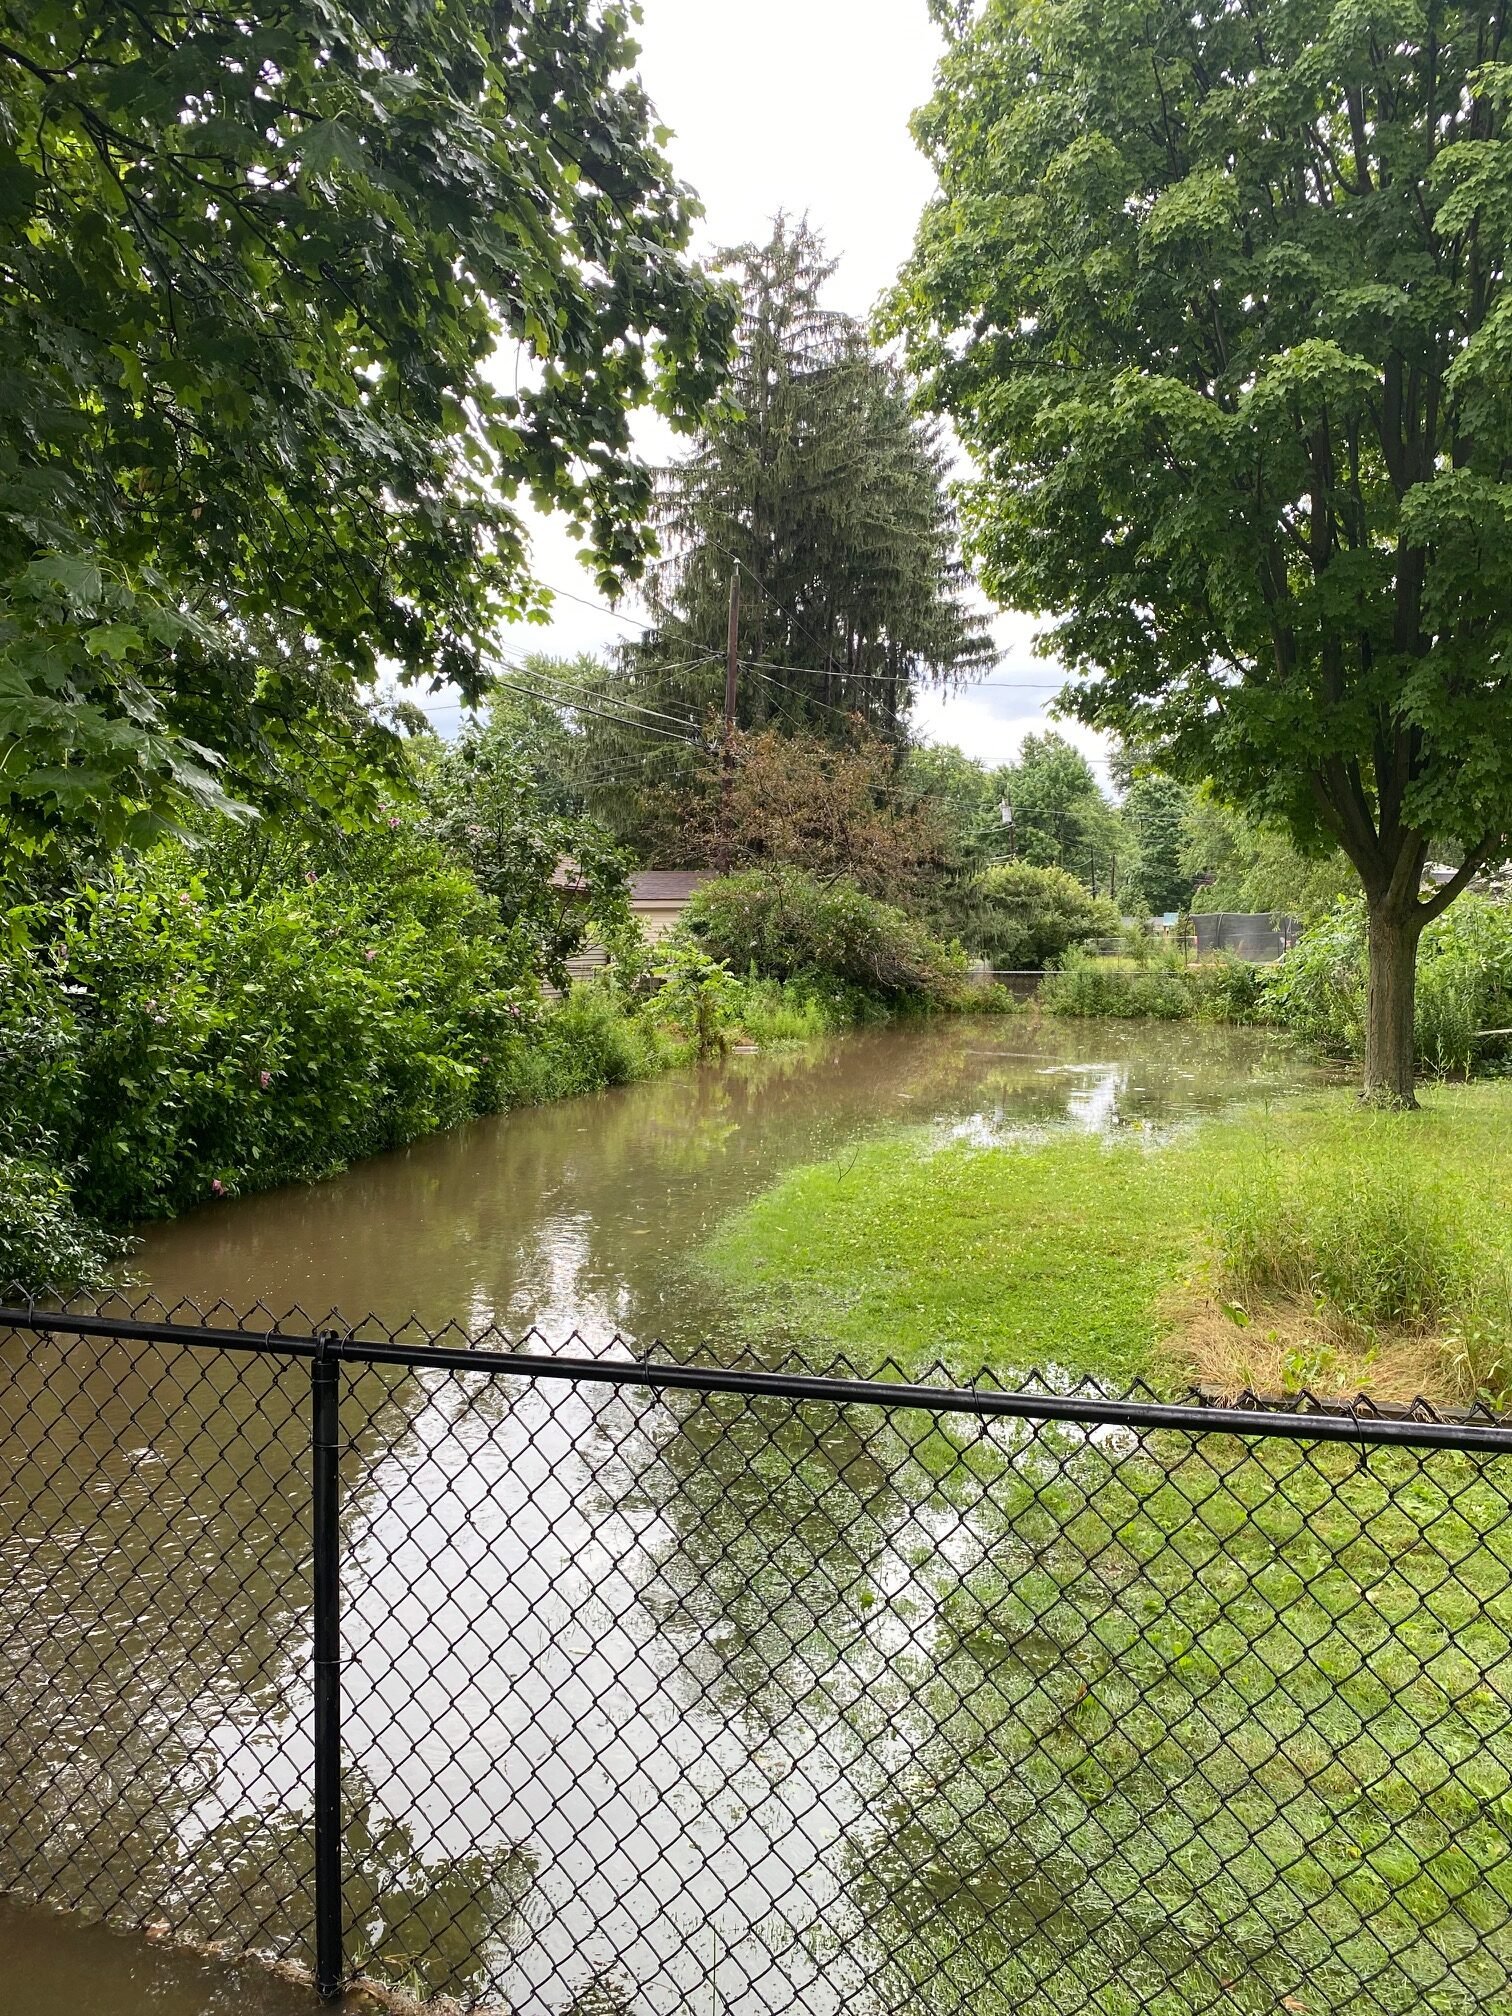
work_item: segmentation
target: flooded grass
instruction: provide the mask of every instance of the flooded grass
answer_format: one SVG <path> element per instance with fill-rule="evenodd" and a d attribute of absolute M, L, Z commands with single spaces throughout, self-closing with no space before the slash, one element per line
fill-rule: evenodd
<path fill-rule="evenodd" d="M 908 1764 L 849 1847 L 882 1972 L 879 2007 L 992 2016 L 1273 2011 L 1512 2011 L 1512 1549 L 1505 1459 L 1167 1436 L 1111 1448 L 989 1436 L 921 1420 L 910 1460 L 992 1537 L 975 1567 L 937 1566 L 930 1688 Z M 707 1255 L 720 1277 L 819 1361 L 836 1348 L 862 1366 L 990 1368 L 1008 1383 L 1031 1365 L 1120 1385 L 1140 1375 L 1174 1387 L 1213 1367 L 1188 1357 L 1194 1303 L 1225 1333 L 1229 1374 L 1262 1386 L 1401 1378 L 1451 1399 L 1501 1381 L 1494 1287 L 1504 1265 L 1512 1190 L 1512 1087 L 1434 1088 L 1422 1116 L 1361 1114 L 1346 1095 L 1303 1099 L 1156 1139 L 1040 1130 L 992 1142 L 915 1129 L 792 1174 L 720 1230 Z M 1475 1354 L 1454 1356 L 1478 1311 L 1484 1326 Z"/>
<path fill-rule="evenodd" d="M 881 2007 L 1005 2016 L 1021 2008 L 1070 2012 L 1243 2010 L 1504 2011 L 1512 2004 L 1512 1803 L 1507 1744 L 1512 1707 L 1512 1550 L 1505 1468 L 1475 1458 L 1162 1436 L 1109 1453 L 1042 1432 L 1011 1458 L 987 1449 L 957 1467 L 947 1488 L 994 1535 L 982 1561 L 962 1578 L 935 1573 L 934 1681 L 918 1713 L 919 1746 L 880 1814 L 851 1840 L 856 1882 L 877 1948 L 893 1955 Z"/>
<path fill-rule="evenodd" d="M 743 1400 L 535 1390 L 472 1378 L 369 1373 L 354 1396 L 346 1492 L 351 1955 L 397 1989 L 482 1996 L 523 2016 L 773 2016 L 1140 2016 L 1272 2011 L 1512 2016 L 1512 1529 L 1507 1460 L 1113 1433 Z M 1046 1365 L 1053 1378 L 1182 1377 L 1169 1297 L 1205 1293 L 1220 1199 L 1272 1157 L 1282 1198 L 1309 1155 L 1320 1183 L 1368 1155 L 1386 1182 L 1401 1139 L 1491 1226 L 1512 1165 L 1512 1087 L 1436 1092 L 1408 1136 L 1352 1131 L 1347 1103 L 1301 1097 L 1233 1118 L 1237 1102 L 1298 1085 L 1297 1063 L 1250 1033 L 1015 1021 L 876 1033 L 482 1124 L 338 1178 L 155 1230 L 148 1269 L 161 1291 L 541 1321 L 550 1337 L 720 1339 L 881 1364 Z M 242 1783 L 204 1741 L 192 1762 L 138 1752 L 99 1714 L 98 1776 L 129 1775 L 196 1863 L 265 1873 L 247 1908 L 263 1924 L 303 1893 L 305 1843 L 273 1768 L 305 1728 L 300 1424 L 285 1448 L 243 1377 L 151 1407 L 86 1351 L 74 1400 L 51 1378 L 47 1434 L 97 1577 L 18 1642 L 22 1674 L 100 1675 L 79 1713 L 165 1674 L 211 1731 L 266 1728 L 269 1771 Z M 172 1576 L 183 1498 L 201 1549 L 191 1595 L 204 1672 L 189 1669 L 154 1572 Z M 114 1628 L 126 1480 L 168 1520 L 146 1562 L 129 1562 L 135 1637 Z M 46 1702 L 10 1678 L 17 1791 L 49 1762 Z M 242 1398 L 254 1496 L 227 1496 L 214 1425 Z M 11 1516 L 17 1557 L 34 1560 L 30 1487 Z M 35 1978 L 45 2016 L 87 2005 Z M 713 1238 L 714 1275 L 688 1264 Z M 616 1863 L 633 1820 L 638 1861 Z"/>
<path fill-rule="evenodd" d="M 1137 1375 L 1179 1389 L 1195 1376 L 1258 1389 L 1376 1387 L 1397 1398 L 1405 1378 L 1430 1397 L 1455 1402 L 1502 1391 L 1512 1374 L 1507 1273 L 1512 1262 L 1512 1085 L 1433 1087 L 1420 1115 L 1363 1112 L 1347 1092 L 1307 1096 L 1165 1132 L 1123 1127 L 1092 1136 L 1060 1127 L 961 1140 L 914 1128 L 792 1172 L 717 1230 L 704 1260 L 740 1306 L 752 1333 L 771 1327 L 820 1356 L 839 1349 L 860 1366 L 890 1359 L 913 1369 L 941 1359 L 963 1376 L 1057 1368 L 1121 1385 Z"/>

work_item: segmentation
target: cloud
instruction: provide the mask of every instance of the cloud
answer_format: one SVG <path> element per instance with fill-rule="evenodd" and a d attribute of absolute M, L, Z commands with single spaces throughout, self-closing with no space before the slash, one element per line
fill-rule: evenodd
<path fill-rule="evenodd" d="M 925 693 L 916 701 L 911 718 L 916 737 L 923 742 L 956 745 L 971 759 L 993 766 L 1013 761 L 1025 736 L 1053 729 L 1087 756 L 1105 789 L 1108 785 L 1109 737 L 1076 721 L 1051 719 L 1047 709 L 1054 687 L 1046 695 L 1046 705 L 1036 708 L 1030 695 L 969 688 L 958 694 Z"/>

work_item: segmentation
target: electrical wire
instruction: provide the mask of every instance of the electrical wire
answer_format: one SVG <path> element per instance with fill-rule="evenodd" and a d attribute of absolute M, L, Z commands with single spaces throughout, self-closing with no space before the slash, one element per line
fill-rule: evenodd
<path fill-rule="evenodd" d="M 732 553 L 719 542 L 711 540 L 716 549 L 732 562 L 737 569 L 746 573 L 753 579 L 763 595 L 814 645 L 815 650 L 822 653 L 826 648 L 798 617 L 795 612 L 781 601 L 762 579 L 755 568 Z"/>
<path fill-rule="evenodd" d="M 558 690 L 544 693 L 535 688 L 513 683 L 512 678 L 545 676 L 531 673 L 527 667 L 505 659 L 506 670 L 497 674 L 499 683 L 506 690 L 534 698 L 546 705 L 571 711 L 591 713 L 626 727 L 648 727 L 653 723 L 665 723 L 694 737 L 698 737 L 698 724 L 681 716 L 668 714 L 610 694 L 601 694 L 579 682 L 558 681 Z M 440 703 L 429 711 L 431 715 L 451 712 L 474 713 L 478 711 L 475 703 L 455 701 Z M 609 704 L 603 708 L 593 703 L 600 699 Z"/>
<path fill-rule="evenodd" d="M 805 693 L 752 666 L 747 668 L 755 672 L 755 676 L 765 684 L 789 694 L 804 704 L 833 714 L 839 718 L 848 718 L 854 711 Z"/>
<path fill-rule="evenodd" d="M 797 672 L 816 677 L 831 677 L 891 684 L 916 684 L 916 675 L 864 672 L 834 667 L 794 666 L 765 661 L 740 659 L 742 669 Z M 755 568 L 715 540 L 708 543 L 750 577 L 767 600 L 821 653 L 824 647 L 793 610 L 772 592 Z M 544 587 L 644 634 L 648 625 L 546 581 Z M 968 682 L 971 689 L 1050 691 L 1060 683 L 1052 679 L 1044 681 L 986 680 Z M 716 660 L 721 654 L 714 651 L 685 665 L 663 667 L 667 670 L 693 669 Z"/>
<path fill-rule="evenodd" d="M 509 676 L 501 674 L 498 682 L 508 690 L 522 694 L 548 705 L 565 707 L 570 712 L 605 720 L 619 727 L 678 742 L 690 747 L 703 748 L 702 737 L 680 734 L 671 729 L 658 727 L 649 722 L 641 721 L 594 707 L 584 702 L 549 694 L 510 680 Z"/>
<path fill-rule="evenodd" d="M 539 585 L 546 588 L 551 594 L 570 600 L 631 628 L 644 629 L 646 625 L 637 623 L 635 619 L 625 616 L 601 603 L 543 580 Z"/>
<path fill-rule="evenodd" d="M 634 713 L 672 724 L 685 730 L 697 733 L 697 723 L 610 693 L 603 693 L 582 680 L 559 674 L 536 673 L 528 663 L 506 659 L 502 661 L 518 675 L 552 684 L 564 690 L 565 696 L 564 704 L 572 705 L 571 695 L 573 691 L 588 695 L 593 702 L 604 701 Z"/>
<path fill-rule="evenodd" d="M 811 676 L 894 684 L 917 683 L 913 674 L 887 674 L 782 664 L 776 662 L 740 659 L 741 668 L 759 672 L 763 670 L 784 671 Z M 988 680 L 963 682 L 963 690 L 980 690 L 984 688 L 1032 691 L 1051 690 L 1060 682 L 1050 679 L 1045 681 Z"/>

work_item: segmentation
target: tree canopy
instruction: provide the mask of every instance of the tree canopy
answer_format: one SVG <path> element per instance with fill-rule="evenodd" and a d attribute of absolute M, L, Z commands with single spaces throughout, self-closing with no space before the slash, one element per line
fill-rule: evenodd
<path fill-rule="evenodd" d="M 1117 813 L 1104 795 L 1087 758 L 1056 730 L 1026 734 L 1014 762 L 992 773 L 1000 805 L 1003 841 L 1000 852 L 1034 865 L 1063 867 L 1087 883 L 1093 894 L 1118 883 L 1117 860 L 1121 837 Z"/>
<path fill-rule="evenodd" d="M 1339 849 L 1322 856 L 1300 854 L 1282 825 L 1254 819 L 1218 801 L 1209 789 L 1194 791 L 1183 823 L 1180 862 L 1189 883 L 1204 878 L 1193 898 L 1192 908 L 1215 911 L 1282 913 L 1310 924 L 1331 910 L 1340 898 L 1358 890 L 1358 880 Z"/>
<path fill-rule="evenodd" d="M 381 665 L 476 696 L 486 682 L 485 643 L 496 624 L 542 606 L 528 567 L 518 499 L 565 510 L 583 532 L 605 590 L 615 591 L 644 558 L 651 480 L 629 451 L 627 413 L 649 399 L 680 424 L 695 418 L 722 375 L 733 317 L 725 291 L 682 258 L 695 206 L 671 173 L 632 62 L 628 7 L 583 0 L 461 8 L 426 0 L 283 0 L 279 7 L 233 9 L 186 0 L 0 0 L 0 761 L 7 856 L 47 849 L 79 830 L 106 844 L 143 839 L 188 802 L 305 794 L 338 805 L 390 743 L 360 699 Z"/>
<path fill-rule="evenodd" d="M 1150 770 L 1133 778 L 1124 795 L 1121 810 L 1122 823 L 1131 848 L 1123 891 L 1131 905 L 1157 915 L 1190 908 L 1194 881 L 1186 866 L 1183 852 L 1193 793 L 1182 783 L 1160 772 Z"/>
<path fill-rule="evenodd" d="M 1283 817 L 1301 844 L 1342 846 L 1363 882 L 1372 917 L 1372 1012 L 1366 1090 L 1410 1100 L 1412 963 L 1420 930 L 1485 859 L 1504 852 L 1512 814 L 1512 574 L 1503 563 L 1512 508 L 1512 304 L 1505 281 L 1512 198 L 1505 110 L 1512 87 L 1500 0 L 1441 0 L 1431 9 L 1276 0 L 1206 11 L 1179 0 L 1092 7 L 1083 0 L 990 0 L 978 11 L 941 7 L 951 39 L 936 95 L 915 129 L 941 180 L 890 310 L 936 407 L 952 416 L 981 470 L 965 508 L 969 549 L 997 599 L 1053 617 L 1046 641 L 1080 677 L 1072 701 L 1083 718 L 1159 748 L 1165 763 L 1259 813 Z M 1460 877 L 1426 901 L 1418 894 L 1431 840 L 1464 861 Z"/>

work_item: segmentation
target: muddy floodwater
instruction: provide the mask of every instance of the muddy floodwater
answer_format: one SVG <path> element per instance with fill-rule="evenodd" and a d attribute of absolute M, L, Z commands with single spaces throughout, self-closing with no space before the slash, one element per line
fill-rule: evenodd
<path fill-rule="evenodd" d="M 157 1294 L 344 1313 L 498 1324 L 515 1332 L 533 1324 L 553 1344 L 575 1330 L 594 1343 L 610 1335 L 704 1342 L 717 1338 L 718 1306 L 687 1263 L 721 1218 L 788 1170 L 889 1126 L 930 1121 L 980 1137 L 1052 1123 L 1087 1131 L 1171 1125 L 1316 1078 L 1292 1053 L 1256 1030 L 997 1018 L 893 1026 L 808 1047 L 750 1056 L 610 1092 L 481 1121 L 374 1160 L 324 1184 L 240 1200 L 149 1229 L 136 1270 Z"/>
<path fill-rule="evenodd" d="M 371 1369 L 346 1374 L 343 1528 L 348 1783 L 355 1871 L 349 1939 L 377 1972 L 421 1991 L 486 1997 L 516 2015 L 835 2016 L 933 2006 L 867 1962 L 845 1933 L 892 1865 L 874 1849 L 901 1743 L 930 1740 L 905 1724 L 941 1605 L 992 1543 L 984 1521 L 945 1505 L 890 1431 L 834 1431 L 791 1447 L 759 1411 L 591 1387 Z M 307 1931 L 308 1654 L 307 1369 L 80 1345 L 32 1348 L 13 1339 L 0 1432 L 0 1543 L 14 1604 L 0 1675 L 0 1884 L 40 1889 L 69 1912 L 0 1904 L 0 2007 L 38 2016 L 278 2016 L 312 2007 L 309 1991 L 173 1941 L 292 1951 Z M 719 1348 L 728 1312 L 693 1260 L 718 1221 L 789 1169 L 903 1122 L 991 1141 L 1024 1127 L 1162 1133 L 1201 1115 L 1312 1081 L 1294 1056 L 1254 1031 L 1000 1019 L 891 1027 L 476 1123 L 314 1185 L 212 1206 L 146 1232 L 134 1272 L 162 1300 L 483 1326 L 604 1350 Z M 876 1628 L 857 1634 L 854 1589 L 884 1594 Z M 162 1918 L 174 1939 L 115 1929 Z"/>

